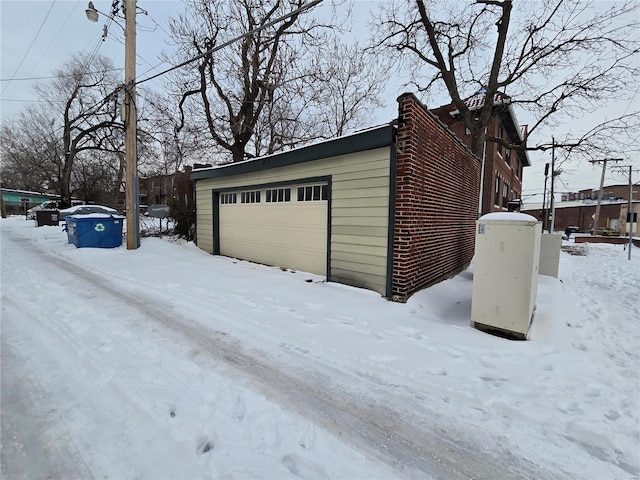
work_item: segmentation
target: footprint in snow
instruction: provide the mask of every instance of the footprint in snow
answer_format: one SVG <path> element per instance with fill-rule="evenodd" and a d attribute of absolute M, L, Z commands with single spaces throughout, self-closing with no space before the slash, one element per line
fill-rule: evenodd
<path fill-rule="evenodd" d="M 211 439 L 205 436 L 198 437 L 196 451 L 198 455 L 202 455 L 209 452 L 213 450 L 215 446 L 215 442 Z"/>
<path fill-rule="evenodd" d="M 328 475 L 321 466 L 313 463 L 295 454 L 289 454 L 282 457 L 281 462 L 284 467 L 292 474 L 300 478 L 309 479 L 314 478 L 328 478 Z"/>
<path fill-rule="evenodd" d="M 246 412 L 246 407 L 245 403 L 242 398 L 238 393 L 234 399 L 231 409 L 230 413 L 232 418 L 240 423 L 244 419 Z"/>
<path fill-rule="evenodd" d="M 479 378 L 483 381 L 491 385 L 496 387 L 500 386 L 504 382 L 508 381 L 509 379 L 505 377 L 503 377 L 496 375 L 490 374 L 486 373 L 488 374 L 483 374 L 479 375 Z"/>
<path fill-rule="evenodd" d="M 441 376 L 447 376 L 447 372 L 444 368 L 435 367 L 431 368 L 422 369 L 420 372 L 426 375 Z"/>
<path fill-rule="evenodd" d="M 308 422 L 302 429 L 298 444 L 302 450 L 309 451 L 314 449 L 316 441 L 316 433 L 314 425 Z"/>
<path fill-rule="evenodd" d="M 311 310 L 319 311 L 320 310 L 323 308 L 322 305 L 310 303 L 304 303 L 305 306 Z"/>
<path fill-rule="evenodd" d="M 613 421 L 618 420 L 620 417 L 620 413 L 615 410 L 609 410 L 605 415 L 606 418 Z"/>

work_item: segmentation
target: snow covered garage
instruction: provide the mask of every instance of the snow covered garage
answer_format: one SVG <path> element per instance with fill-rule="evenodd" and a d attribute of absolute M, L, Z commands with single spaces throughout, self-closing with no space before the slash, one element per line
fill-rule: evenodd
<path fill-rule="evenodd" d="M 191 175 L 196 185 L 197 246 L 208 252 L 323 275 L 328 280 L 371 289 L 388 298 L 404 302 L 412 293 L 463 270 L 472 258 L 479 189 L 480 164 L 477 158 L 410 93 L 399 97 L 399 117 L 397 122 L 324 142 L 261 158 L 193 171 Z"/>

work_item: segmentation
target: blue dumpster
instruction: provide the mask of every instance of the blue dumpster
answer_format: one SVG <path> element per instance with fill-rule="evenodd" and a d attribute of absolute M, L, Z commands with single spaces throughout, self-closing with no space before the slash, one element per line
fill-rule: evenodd
<path fill-rule="evenodd" d="M 65 217 L 66 224 L 65 229 L 67 232 L 69 243 L 73 243 L 77 248 L 86 247 L 111 248 L 119 247 L 122 243 L 123 216 L 101 214 L 76 215 L 69 215 Z"/>

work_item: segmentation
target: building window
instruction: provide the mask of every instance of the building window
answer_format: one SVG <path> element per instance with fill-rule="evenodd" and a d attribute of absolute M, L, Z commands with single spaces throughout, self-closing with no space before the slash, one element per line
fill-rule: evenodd
<path fill-rule="evenodd" d="M 503 136 L 503 128 L 501 125 L 498 129 L 498 133 L 497 138 L 501 140 L 502 140 Z M 497 149 L 498 153 L 501 153 L 503 148 L 501 143 L 498 143 L 497 145 Z"/>
<path fill-rule="evenodd" d="M 508 192 L 509 188 L 507 183 L 505 182 L 503 185 L 503 191 L 502 206 L 506 208 L 508 205 Z"/>
<path fill-rule="evenodd" d="M 242 192 L 241 195 L 241 203 L 260 203 L 260 193 L 262 193 L 258 190 L 259 191 L 254 191 Z"/>
<path fill-rule="evenodd" d="M 505 160 L 506 164 L 510 166 L 510 163 L 511 149 L 506 148 L 505 151 Z"/>
<path fill-rule="evenodd" d="M 237 202 L 237 194 L 235 193 L 221 193 L 220 196 L 220 204 L 236 204 Z"/>
<path fill-rule="evenodd" d="M 286 202 L 291 202 L 291 188 L 278 188 L 276 189 L 267 189 L 265 193 L 267 203 Z"/>
<path fill-rule="evenodd" d="M 314 186 L 305 186 L 297 188 L 297 199 L 299 202 L 318 201 L 328 200 L 328 185 L 316 185 Z"/>
<path fill-rule="evenodd" d="M 495 184 L 494 201 L 494 205 L 495 205 L 499 206 L 500 204 L 499 200 L 500 196 L 500 177 L 498 174 L 496 177 Z"/>

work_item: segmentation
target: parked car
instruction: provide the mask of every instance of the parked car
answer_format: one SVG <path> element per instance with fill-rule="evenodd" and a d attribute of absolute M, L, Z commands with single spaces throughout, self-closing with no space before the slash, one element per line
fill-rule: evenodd
<path fill-rule="evenodd" d="M 595 235 L 610 236 L 619 236 L 620 232 L 607 227 L 598 227 L 593 234 Z"/>
<path fill-rule="evenodd" d="M 110 215 L 116 215 L 118 212 L 114 209 L 109 207 L 98 205 L 79 205 L 64 209 L 59 211 L 59 219 L 64 220 L 66 216 L 71 215 L 85 215 L 95 213 L 100 213 Z"/>
<path fill-rule="evenodd" d="M 58 210 L 58 201 L 46 201 L 38 205 L 27 210 L 27 219 L 35 219 L 36 212 L 42 210 L 52 210 L 50 209 Z"/>

